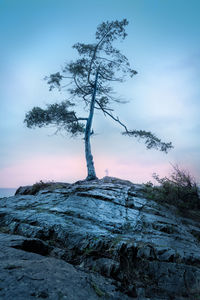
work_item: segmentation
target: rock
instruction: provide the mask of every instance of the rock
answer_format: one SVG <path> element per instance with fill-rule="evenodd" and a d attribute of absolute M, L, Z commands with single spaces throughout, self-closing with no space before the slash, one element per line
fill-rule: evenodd
<path fill-rule="evenodd" d="M 44 190 L 48 188 L 50 192 L 56 189 L 60 188 L 60 189 L 68 187 L 71 184 L 59 182 L 44 182 L 40 181 L 31 186 L 21 186 L 16 190 L 15 195 L 35 195 L 40 191 Z"/>
<path fill-rule="evenodd" d="M 15 247 L 20 251 L 33 252 L 58 261 L 63 261 L 76 267 L 80 271 L 100 279 L 102 286 L 95 285 L 98 280 L 91 286 L 97 296 L 105 297 L 109 295 L 110 299 L 123 299 L 129 298 L 158 300 L 165 299 L 198 299 L 200 292 L 200 230 L 199 226 L 200 216 L 199 212 L 190 211 L 189 215 L 179 214 L 176 208 L 170 205 L 166 206 L 146 199 L 144 194 L 142 185 L 136 185 L 130 182 L 108 177 L 88 182 L 82 181 L 72 184 L 59 184 L 44 186 L 39 189 L 36 194 L 32 195 L 31 187 L 25 187 L 13 197 L 1 199 L 0 216 L 0 231 L 8 234 L 20 235 L 23 240 L 20 245 Z M 114 292 L 103 288 L 107 281 L 111 280 L 114 285 Z M 40 295 L 38 290 L 34 297 L 47 297 L 46 291 Z M 54 294 L 50 292 L 48 297 Z M 101 289 L 106 291 L 101 293 Z M 116 293 L 114 298 L 112 293 Z"/>
<path fill-rule="evenodd" d="M 35 194 L 33 190 L 33 187 L 31 186 L 21 186 L 16 190 L 15 195 L 33 195 Z"/>
<path fill-rule="evenodd" d="M 111 281 L 97 274 L 87 273 L 77 269 L 63 260 L 45 256 L 47 253 L 34 254 L 35 250 L 37 249 L 41 252 L 41 241 L 36 239 L 32 240 L 15 235 L 1 234 L 0 235 L 0 258 L 1 262 L 0 277 L 0 299 L 11 300 L 28 300 L 42 298 L 56 300 L 60 299 L 87 300 L 94 300 L 99 298 L 104 299 L 130 299 L 117 291 Z M 29 245 L 29 247 L 24 248 L 25 245 Z"/>

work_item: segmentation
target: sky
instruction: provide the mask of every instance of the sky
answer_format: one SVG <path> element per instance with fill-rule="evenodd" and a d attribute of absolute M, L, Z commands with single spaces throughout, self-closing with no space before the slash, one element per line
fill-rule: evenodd
<path fill-rule="evenodd" d="M 199 85 L 200 73 L 200 0 L 194 0 L 75 0 L 0 0 L 0 187 L 15 187 L 32 184 L 38 181 L 55 181 L 72 182 L 86 178 L 86 164 L 84 156 L 84 142 L 82 138 L 73 139 L 68 136 L 54 135 L 55 129 L 49 128 L 28 129 L 23 122 L 26 113 L 34 106 L 44 107 L 48 103 L 57 102 L 67 98 L 67 93 L 55 91 L 50 92 L 43 78 L 60 70 L 63 64 L 77 57 L 72 45 L 78 42 L 93 43 L 97 25 L 104 21 L 127 18 L 129 22 L 127 29 L 128 36 L 119 46 L 121 51 L 127 56 L 131 64 L 139 73 L 133 78 L 116 87 L 116 95 L 130 102 L 114 106 L 115 114 L 131 129 L 141 129 L 153 132 L 165 142 L 171 141 L 174 147 L 168 154 L 154 150 L 147 150 L 144 144 L 136 139 L 121 135 L 122 128 L 99 112 L 94 115 L 94 128 L 95 134 L 91 142 L 97 176 L 100 178 L 108 175 L 140 183 L 152 180 L 152 172 L 164 176 L 170 174 L 171 164 L 178 164 L 180 168 L 186 169 L 200 182 L 200 141 L 199 137 L 200 127 L 200 89 Z"/>

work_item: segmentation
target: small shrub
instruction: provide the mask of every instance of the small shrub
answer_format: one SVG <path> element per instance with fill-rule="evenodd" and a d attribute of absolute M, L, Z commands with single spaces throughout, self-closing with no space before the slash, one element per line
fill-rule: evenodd
<path fill-rule="evenodd" d="M 35 183 L 34 185 L 33 183 L 32 190 L 32 194 L 34 195 L 39 192 L 39 191 L 51 186 L 53 183 L 54 182 L 43 182 L 41 179 L 40 181 Z"/>
<path fill-rule="evenodd" d="M 200 209 L 200 200 L 199 189 L 195 179 L 188 171 L 179 168 L 178 165 L 172 165 L 173 169 L 169 177 L 160 178 L 155 172 L 153 175 L 154 180 L 160 185 L 155 185 L 151 182 L 145 183 L 145 193 L 147 198 L 161 202 L 171 204 L 176 206 L 180 208 L 195 209 Z"/>

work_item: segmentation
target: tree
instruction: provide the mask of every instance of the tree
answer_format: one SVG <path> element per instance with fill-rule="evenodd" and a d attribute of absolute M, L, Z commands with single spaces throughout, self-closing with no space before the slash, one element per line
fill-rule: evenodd
<path fill-rule="evenodd" d="M 94 165 L 90 142 L 90 138 L 93 133 L 92 125 L 94 113 L 94 110 L 100 110 L 104 115 L 109 117 L 123 127 L 124 131 L 122 134 L 139 138 L 144 140 L 148 149 L 153 148 L 166 152 L 172 147 L 172 143 L 164 143 L 152 133 L 142 130 L 129 130 L 125 124 L 121 122 L 119 118 L 113 114 L 113 109 L 109 106 L 114 102 L 123 102 L 113 96 L 113 89 L 110 85 L 114 82 L 123 82 L 127 76 L 132 77 L 138 73 L 131 68 L 128 59 L 113 45 L 116 40 L 124 40 L 127 35 L 125 28 L 128 24 L 128 20 L 124 19 L 121 21 L 103 22 L 97 27 L 96 34 L 96 39 L 94 43 L 90 44 L 78 43 L 72 46 L 77 50 L 79 57 L 76 61 L 72 61 L 66 64 L 60 72 L 53 74 L 46 78 L 50 91 L 54 88 L 63 89 L 67 87 L 67 90 L 70 94 L 70 98 L 59 103 L 47 105 L 46 110 L 36 106 L 26 114 L 24 121 L 28 128 L 43 127 L 51 124 L 57 126 L 57 132 L 61 130 L 65 130 L 73 136 L 80 134 L 84 134 L 85 148 L 85 153 L 88 175 L 86 179 L 89 180 L 97 179 L 96 175 Z M 88 115 L 87 117 L 78 117 L 76 113 L 73 109 L 77 100 L 82 100 Z"/>

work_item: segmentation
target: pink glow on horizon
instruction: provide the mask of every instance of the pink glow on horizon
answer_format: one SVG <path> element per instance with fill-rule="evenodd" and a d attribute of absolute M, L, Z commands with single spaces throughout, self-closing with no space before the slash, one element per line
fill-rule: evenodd
<path fill-rule="evenodd" d="M 17 187 L 21 185 L 28 185 L 32 184 L 41 180 L 46 181 L 57 181 L 72 182 L 78 180 L 75 178 L 84 178 L 85 174 L 84 173 L 84 166 L 81 162 L 81 157 L 60 157 L 58 158 L 54 156 L 47 156 L 43 157 L 36 157 L 31 160 L 27 160 L 6 168 L 2 169 L 0 173 L 0 187 Z"/>
<path fill-rule="evenodd" d="M 137 160 L 137 159 L 127 162 L 120 161 L 117 157 L 101 157 L 101 159 L 97 159 L 95 164 L 97 172 L 98 177 L 102 177 L 106 176 L 107 171 L 108 172 L 108 176 L 122 178 L 120 179 L 129 180 L 135 183 L 144 183 L 149 181 L 152 180 L 152 175 L 154 172 L 159 173 L 161 177 L 162 176 L 168 175 L 169 169 L 169 165 L 163 164 L 156 164 L 152 162 L 151 166 L 146 164 L 142 162 Z"/>
<path fill-rule="evenodd" d="M 27 160 L 1 170 L 0 175 L 0 187 L 17 187 L 23 185 L 30 185 L 41 180 L 46 181 L 58 181 L 71 183 L 86 178 L 86 165 L 84 156 L 73 156 L 69 157 L 63 156 L 46 156 L 44 157 L 35 157 L 31 160 Z M 163 164 L 155 164 L 147 165 L 136 160 L 128 162 L 120 161 L 118 157 L 98 156 L 95 160 L 95 165 L 98 178 L 101 178 L 107 175 L 124 179 L 129 180 L 135 183 L 143 183 L 152 180 L 152 173 L 156 172 L 161 176 L 168 175 L 169 165 Z"/>

